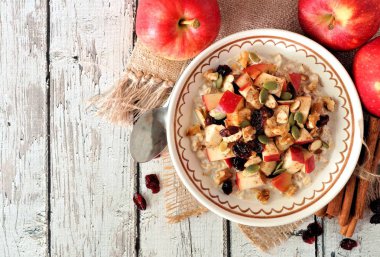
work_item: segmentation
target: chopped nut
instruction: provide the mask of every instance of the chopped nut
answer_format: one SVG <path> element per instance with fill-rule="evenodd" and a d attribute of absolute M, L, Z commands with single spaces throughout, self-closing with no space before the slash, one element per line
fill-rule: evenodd
<path fill-rule="evenodd" d="M 206 71 L 203 73 L 203 75 L 207 80 L 212 81 L 216 81 L 218 79 L 219 75 L 219 73 L 215 72 L 211 69 Z"/>
<path fill-rule="evenodd" d="M 201 108 L 197 108 L 196 110 L 195 108 L 195 113 L 196 117 L 201 124 L 203 128 L 204 126 L 205 128 L 205 116 L 203 110 Z"/>
<path fill-rule="evenodd" d="M 259 91 L 253 88 L 253 87 L 247 92 L 246 99 L 247 103 L 251 104 L 253 108 L 258 109 L 259 109 L 264 105 L 260 103 L 259 98 Z"/>
<path fill-rule="evenodd" d="M 239 132 L 227 137 L 223 137 L 223 141 L 227 142 L 228 143 L 235 142 L 239 140 L 242 136 L 242 132 L 240 130 Z"/>
<path fill-rule="evenodd" d="M 312 152 L 314 152 L 318 150 L 322 147 L 322 141 L 318 139 L 319 140 L 316 140 L 312 143 L 309 145 L 309 150 Z"/>
<path fill-rule="evenodd" d="M 189 136 L 193 136 L 201 132 L 201 128 L 199 124 L 194 124 L 196 125 L 191 126 L 187 131 L 186 135 Z"/>
<path fill-rule="evenodd" d="M 292 196 L 297 192 L 298 188 L 296 185 L 291 185 L 287 191 L 285 193 L 286 196 Z"/>
<path fill-rule="evenodd" d="M 311 82 L 306 88 L 311 92 L 315 91 L 317 88 L 318 84 L 315 82 Z"/>
<path fill-rule="evenodd" d="M 244 167 L 248 167 L 248 166 L 261 163 L 261 161 L 262 161 L 260 157 L 255 155 L 252 155 L 247 161 L 244 165 Z"/>
<path fill-rule="evenodd" d="M 245 142 L 246 142 L 250 141 L 254 139 L 254 136 L 256 132 L 255 128 L 252 127 L 252 126 L 248 126 L 244 128 L 242 128 L 242 135 Z"/>
<path fill-rule="evenodd" d="M 242 67 L 242 68 L 246 68 L 248 63 L 249 55 L 250 54 L 246 51 L 242 51 L 240 54 L 239 62 Z"/>
<path fill-rule="evenodd" d="M 234 88 L 232 83 L 234 80 L 234 76 L 230 74 L 231 75 L 226 76 L 223 82 L 223 84 L 222 88 L 223 92 L 227 91 L 228 90 L 232 92 L 234 92 Z"/>
<path fill-rule="evenodd" d="M 294 144 L 295 141 L 293 137 L 290 133 L 288 133 L 285 135 L 280 137 L 276 137 L 276 144 L 277 148 L 281 151 L 286 151 L 290 146 Z"/>
<path fill-rule="evenodd" d="M 270 198 L 270 191 L 267 189 L 263 189 L 259 191 L 258 191 L 256 196 L 257 200 L 258 200 L 263 204 L 267 203 Z"/>
<path fill-rule="evenodd" d="M 215 174 L 214 178 L 214 182 L 218 185 L 222 184 L 223 182 L 232 177 L 232 173 L 228 170 L 230 169 L 226 169 L 218 171 Z"/>
<path fill-rule="evenodd" d="M 272 109 L 276 108 L 278 104 L 277 103 L 274 97 L 272 96 L 274 95 L 268 95 L 268 99 L 265 103 L 265 107 L 266 105 L 267 107 Z"/>
<path fill-rule="evenodd" d="M 298 100 L 295 100 L 293 104 L 290 105 L 290 110 L 292 113 L 296 112 L 299 108 L 301 104 L 302 103 Z"/>
<path fill-rule="evenodd" d="M 335 101 L 330 97 L 323 97 L 322 99 L 324 104 L 326 107 L 328 111 L 333 112 L 335 108 Z"/>
<path fill-rule="evenodd" d="M 241 110 L 240 110 L 238 115 L 240 115 L 238 116 L 245 120 L 251 120 L 251 110 L 249 108 L 245 108 Z"/>
<path fill-rule="evenodd" d="M 322 130 L 321 128 L 316 127 L 310 131 L 310 135 L 313 137 L 319 137 Z"/>
<path fill-rule="evenodd" d="M 264 131 L 266 135 L 267 136 L 269 137 L 282 136 L 287 134 L 290 128 L 288 123 L 279 125 L 277 123 L 275 117 L 272 117 L 266 120 L 266 126 L 264 126 Z"/>
<path fill-rule="evenodd" d="M 308 120 L 306 125 L 308 129 L 313 129 L 317 127 L 317 123 L 320 118 L 320 114 L 316 112 L 311 113 L 308 117 Z"/>

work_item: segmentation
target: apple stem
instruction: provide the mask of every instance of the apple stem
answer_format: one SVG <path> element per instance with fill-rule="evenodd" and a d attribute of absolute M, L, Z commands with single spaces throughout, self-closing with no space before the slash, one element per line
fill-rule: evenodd
<path fill-rule="evenodd" d="M 329 20 L 328 30 L 329 28 L 329 30 L 333 30 L 335 26 L 335 16 L 333 15 L 332 14 Z"/>
<path fill-rule="evenodd" d="M 199 20 L 195 18 L 196 19 L 188 20 L 181 20 L 179 23 L 180 25 L 185 26 L 190 26 L 196 29 L 200 26 L 200 24 Z"/>

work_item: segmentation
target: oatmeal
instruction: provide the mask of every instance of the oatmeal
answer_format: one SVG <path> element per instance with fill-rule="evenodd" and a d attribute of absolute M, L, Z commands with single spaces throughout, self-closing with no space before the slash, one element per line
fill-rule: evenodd
<path fill-rule="evenodd" d="M 321 94 L 320 89 L 321 85 L 318 75 L 313 73 L 306 66 L 277 55 L 269 59 L 264 59 L 253 52 L 243 51 L 238 58 L 228 65 L 222 65 L 203 73 L 204 83 L 200 87 L 199 94 L 194 100 L 196 121 L 188 130 L 187 134 L 191 139 L 192 150 L 196 153 L 206 176 L 210 176 L 216 187 L 226 194 L 234 194 L 239 197 L 254 199 L 263 204 L 269 202 L 274 189 L 285 197 L 291 197 L 297 194 L 300 188 L 307 186 L 311 183 L 310 173 L 315 171 L 316 162 L 322 162 L 326 160 L 325 154 L 332 145 L 328 123 L 330 114 L 335 110 L 335 101 L 331 97 Z"/>

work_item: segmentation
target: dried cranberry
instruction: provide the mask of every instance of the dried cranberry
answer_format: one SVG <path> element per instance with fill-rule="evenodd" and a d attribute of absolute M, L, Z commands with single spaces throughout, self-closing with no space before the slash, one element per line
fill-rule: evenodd
<path fill-rule="evenodd" d="M 135 204 L 139 210 L 146 210 L 146 202 L 144 198 L 141 194 L 137 193 L 135 193 L 133 197 L 133 200 Z"/>
<path fill-rule="evenodd" d="M 232 69 L 227 65 L 219 65 L 217 69 L 217 71 L 220 75 L 225 76 L 231 73 L 232 71 Z"/>
<path fill-rule="evenodd" d="M 160 190 L 160 186 L 158 178 L 156 174 L 148 174 L 150 175 L 146 175 L 145 178 L 146 187 L 149 189 L 151 189 L 153 194 L 155 194 L 159 192 Z"/>
<path fill-rule="evenodd" d="M 261 114 L 263 119 L 266 119 L 271 118 L 274 114 L 273 110 L 265 106 L 263 106 L 260 110 Z"/>
<path fill-rule="evenodd" d="M 205 120 L 205 125 L 208 126 L 213 124 L 220 125 L 224 125 L 224 119 L 220 120 L 216 120 L 216 119 L 209 115 L 208 114 Z"/>
<path fill-rule="evenodd" d="M 310 223 L 307 227 L 308 232 L 309 231 L 311 235 L 315 236 L 319 236 L 322 235 L 323 231 L 323 230 L 321 226 L 318 222 L 312 222 L 314 223 Z"/>
<path fill-rule="evenodd" d="M 223 192 L 227 195 L 231 194 L 233 188 L 232 183 L 232 181 L 231 180 L 227 180 L 223 182 L 222 187 Z"/>
<path fill-rule="evenodd" d="M 317 122 L 317 124 L 316 122 L 317 127 L 322 127 L 326 125 L 327 125 L 327 124 L 329 121 L 329 116 L 327 115 L 321 115 L 319 120 Z"/>
<path fill-rule="evenodd" d="M 247 145 L 251 148 L 250 149 L 258 154 L 262 153 L 264 149 L 262 142 L 261 144 L 260 142 L 256 137 L 255 139 L 248 142 L 247 141 Z"/>
<path fill-rule="evenodd" d="M 228 137 L 235 134 L 239 132 L 239 127 L 235 126 L 230 126 L 228 127 L 224 129 L 223 129 L 219 132 L 222 137 Z"/>
<path fill-rule="evenodd" d="M 264 120 L 262 114 L 260 110 L 255 110 L 252 112 L 251 119 L 251 125 L 256 129 L 256 133 L 259 134 L 263 134 L 264 132 Z"/>
<path fill-rule="evenodd" d="M 370 204 L 370 208 L 373 213 L 380 213 L 380 197 L 379 199 L 373 200 Z"/>
<path fill-rule="evenodd" d="M 302 233 L 302 238 L 305 243 L 312 244 L 315 242 L 316 238 L 315 236 L 311 234 L 309 230 L 304 230 Z"/>
<path fill-rule="evenodd" d="M 240 171 L 244 170 L 245 169 L 244 165 L 247 161 L 246 159 L 240 158 L 238 157 L 234 157 L 236 158 L 232 158 L 232 164 L 234 168 Z"/>
<path fill-rule="evenodd" d="M 372 224 L 380 224 L 380 214 L 375 214 L 371 217 L 370 222 Z"/>
<path fill-rule="evenodd" d="M 248 144 L 245 143 L 241 141 L 239 141 L 235 143 L 232 148 L 233 153 L 238 157 L 247 159 L 248 158 L 251 156 L 252 152 L 252 151 Z"/>
<path fill-rule="evenodd" d="M 340 242 L 341 249 L 342 248 L 346 250 L 351 250 L 358 245 L 356 241 L 348 238 L 346 238 L 344 239 Z"/>

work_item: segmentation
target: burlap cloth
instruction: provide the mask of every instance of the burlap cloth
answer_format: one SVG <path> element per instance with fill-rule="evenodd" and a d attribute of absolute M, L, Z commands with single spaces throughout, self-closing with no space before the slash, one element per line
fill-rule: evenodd
<path fill-rule="evenodd" d="M 128 64 L 125 76 L 109 91 L 92 99 L 92 103 L 97 109 L 99 114 L 112 122 L 121 123 L 129 120 L 128 116 L 133 114 L 135 118 L 145 111 L 162 105 L 169 95 L 174 84 L 187 62 L 180 62 L 170 61 L 157 57 L 144 48 L 138 40 Z M 240 31 L 259 28 L 272 28 L 283 29 L 303 34 L 297 19 L 297 0 L 248 0 L 244 1 L 230 0 L 219 0 L 222 17 L 222 25 L 218 39 Z M 166 215 L 169 223 L 179 222 L 191 216 L 200 215 L 208 210 L 198 203 L 189 193 L 179 180 L 172 165 L 170 158 L 167 153 L 162 156 L 164 165 L 164 170 L 162 174 L 166 205 Z M 261 228 L 239 225 L 242 231 L 256 247 L 264 251 L 268 250 L 283 243 L 289 236 L 293 230 L 297 228 L 302 221 L 287 225 L 270 228 Z M 350 72 L 354 52 L 334 53 Z"/>

